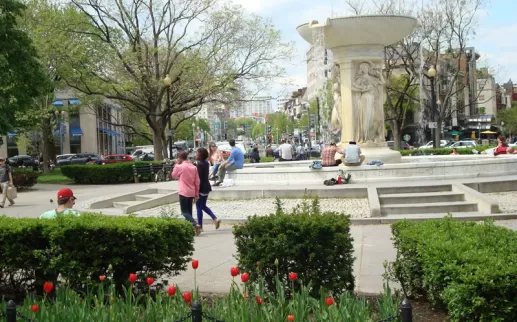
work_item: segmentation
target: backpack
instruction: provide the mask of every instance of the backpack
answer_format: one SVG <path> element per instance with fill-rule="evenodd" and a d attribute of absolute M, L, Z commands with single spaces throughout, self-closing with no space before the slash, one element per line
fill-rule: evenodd
<path fill-rule="evenodd" d="M 321 160 L 314 160 L 312 165 L 309 166 L 310 169 L 322 169 L 322 165 Z"/>

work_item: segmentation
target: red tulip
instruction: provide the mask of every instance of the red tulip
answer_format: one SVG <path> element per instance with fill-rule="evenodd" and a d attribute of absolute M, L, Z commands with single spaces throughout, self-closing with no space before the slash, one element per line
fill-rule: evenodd
<path fill-rule="evenodd" d="M 100 275 L 99 278 L 100 281 L 104 281 L 105 279 L 105 275 Z"/>
<path fill-rule="evenodd" d="M 294 321 L 295 319 L 294 315 L 288 315 L 287 320 L 290 321 Z"/>
<path fill-rule="evenodd" d="M 132 273 L 130 274 L 129 275 L 129 279 L 130 283 L 135 283 L 137 280 L 137 274 Z"/>
<path fill-rule="evenodd" d="M 334 304 L 334 299 L 331 297 L 327 297 L 325 301 L 327 306 L 330 306 Z"/>
<path fill-rule="evenodd" d="M 230 272 L 231 272 L 231 276 L 234 277 L 238 275 L 239 273 L 239 268 L 237 267 L 231 267 Z"/>
<path fill-rule="evenodd" d="M 249 280 L 249 275 L 248 273 L 245 273 L 241 274 L 241 280 L 243 283 L 247 283 Z"/>
<path fill-rule="evenodd" d="M 183 297 L 185 301 L 186 302 L 188 303 L 192 301 L 192 293 L 190 292 L 184 292 L 183 295 Z"/>
<path fill-rule="evenodd" d="M 36 304 L 32 305 L 31 308 L 32 312 L 36 313 L 37 312 L 39 311 L 39 306 Z"/>
<path fill-rule="evenodd" d="M 155 281 L 153 277 L 147 277 L 146 280 L 147 285 L 150 286 L 155 282 L 153 281 Z"/>
<path fill-rule="evenodd" d="M 193 260 L 192 261 L 192 265 L 193 269 L 197 269 L 199 265 L 199 261 L 195 259 Z"/>
<path fill-rule="evenodd" d="M 176 294 L 177 288 L 174 286 L 169 286 L 168 289 L 168 295 L 170 296 L 174 296 Z"/>
<path fill-rule="evenodd" d="M 45 282 L 43 286 L 44 292 L 48 294 L 48 293 L 52 292 L 54 286 L 52 282 Z"/>
<path fill-rule="evenodd" d="M 262 305 L 263 304 L 263 300 L 258 296 L 256 296 L 256 301 L 258 305 Z"/>
<path fill-rule="evenodd" d="M 296 281 L 298 279 L 298 275 L 299 274 L 293 272 L 289 273 L 289 279 L 292 281 Z"/>

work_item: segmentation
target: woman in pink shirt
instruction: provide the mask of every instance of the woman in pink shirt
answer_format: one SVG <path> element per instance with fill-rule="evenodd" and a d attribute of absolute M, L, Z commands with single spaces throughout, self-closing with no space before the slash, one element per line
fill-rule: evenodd
<path fill-rule="evenodd" d="M 179 179 L 178 190 L 180 207 L 182 215 L 189 221 L 192 223 L 195 228 L 196 237 L 201 233 L 201 228 L 193 218 L 193 204 L 199 197 L 200 180 L 198 174 L 197 167 L 192 163 L 187 161 L 188 157 L 188 153 L 184 151 L 179 154 L 177 162 L 172 172 L 171 177 Z"/>

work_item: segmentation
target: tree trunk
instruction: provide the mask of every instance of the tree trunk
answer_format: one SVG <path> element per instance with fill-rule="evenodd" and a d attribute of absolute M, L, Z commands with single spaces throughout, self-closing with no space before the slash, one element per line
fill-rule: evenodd
<path fill-rule="evenodd" d="M 42 142 L 43 172 L 44 173 L 49 173 L 49 163 L 51 152 L 51 143 L 50 137 L 52 133 L 51 134 L 52 131 L 50 122 L 50 118 L 46 117 L 42 117 L 41 120 Z"/>
<path fill-rule="evenodd" d="M 394 149 L 398 151 L 399 150 L 401 149 L 401 132 L 399 122 L 398 124 L 397 120 L 391 120 L 391 124 L 393 136 L 394 144 Z"/>
<path fill-rule="evenodd" d="M 442 125 L 441 119 L 438 119 L 436 123 L 437 125 L 437 127 L 434 132 L 434 148 L 440 148 L 441 132 L 441 123 Z"/>

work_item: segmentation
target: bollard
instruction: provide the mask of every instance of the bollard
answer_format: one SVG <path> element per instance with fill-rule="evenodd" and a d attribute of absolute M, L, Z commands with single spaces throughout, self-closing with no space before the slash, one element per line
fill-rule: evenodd
<path fill-rule="evenodd" d="M 399 308 L 402 322 L 412 322 L 412 306 L 410 302 L 407 298 L 404 298 Z"/>
<path fill-rule="evenodd" d="M 200 302 L 199 301 L 195 301 L 192 305 L 191 307 L 192 321 L 193 322 L 202 322 L 202 307 Z"/>
<path fill-rule="evenodd" d="M 11 300 L 7 303 L 6 310 L 6 322 L 16 322 L 17 320 L 16 315 L 17 317 L 16 310 L 16 305 L 14 301 L 12 300 Z"/>

